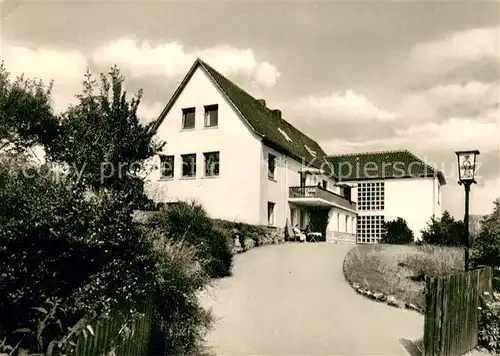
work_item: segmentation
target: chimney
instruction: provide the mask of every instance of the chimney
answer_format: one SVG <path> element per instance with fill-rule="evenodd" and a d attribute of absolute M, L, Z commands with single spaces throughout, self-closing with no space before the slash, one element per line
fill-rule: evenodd
<path fill-rule="evenodd" d="M 272 113 L 276 116 L 281 119 L 282 118 L 282 114 L 281 110 L 277 109 L 273 109 L 275 110 L 272 110 Z"/>
<path fill-rule="evenodd" d="M 266 101 L 263 99 L 258 99 L 258 102 L 265 107 L 266 105 Z"/>

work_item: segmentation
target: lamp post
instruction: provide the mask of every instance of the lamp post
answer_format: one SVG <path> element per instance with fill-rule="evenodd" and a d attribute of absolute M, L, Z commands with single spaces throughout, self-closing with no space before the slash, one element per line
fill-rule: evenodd
<path fill-rule="evenodd" d="M 473 150 L 469 151 L 456 151 L 458 161 L 459 185 L 463 185 L 465 190 L 465 214 L 464 218 L 465 234 L 465 271 L 468 271 L 469 263 L 469 250 L 470 246 L 469 227 L 469 200 L 470 188 L 473 183 L 477 183 L 474 178 L 476 165 L 477 156 L 481 153 L 477 150 Z"/>

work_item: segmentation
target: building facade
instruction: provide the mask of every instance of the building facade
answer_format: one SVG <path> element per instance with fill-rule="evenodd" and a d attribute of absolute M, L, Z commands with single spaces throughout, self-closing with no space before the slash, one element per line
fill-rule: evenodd
<path fill-rule="evenodd" d="M 433 216 L 440 217 L 442 213 L 442 200 L 441 187 L 446 184 L 444 175 L 407 150 L 400 150 L 396 151 L 360 153 L 330 156 L 328 160 L 338 174 L 339 180 L 351 186 L 354 198 L 357 202 L 358 221 L 357 228 L 357 242 L 362 243 L 369 243 L 378 242 L 384 235 L 383 223 L 400 217 L 406 220 L 416 240 L 420 239 L 422 229 L 426 228 L 428 223 Z"/>
<path fill-rule="evenodd" d="M 198 201 L 203 205 L 211 217 L 280 229 L 284 229 L 288 220 L 291 226 L 309 227 L 310 231 L 320 232 L 324 240 L 331 241 L 343 239 L 355 241 L 357 218 L 356 203 L 348 187 L 338 185 L 338 180 L 324 152 L 316 142 L 283 119 L 280 111 L 268 108 L 264 100 L 255 99 L 200 59 L 196 60 L 156 122 L 153 128 L 157 139 L 166 142 L 162 153 L 155 158 L 157 169 L 152 171 L 147 188 L 149 196 L 157 202 Z"/>

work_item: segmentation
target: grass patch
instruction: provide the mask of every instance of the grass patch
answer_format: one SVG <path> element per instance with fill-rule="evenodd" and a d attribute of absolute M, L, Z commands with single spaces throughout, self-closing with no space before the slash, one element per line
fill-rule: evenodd
<path fill-rule="evenodd" d="M 363 288 L 371 291 L 393 296 L 398 300 L 406 303 L 410 303 L 422 310 L 425 306 L 424 283 L 424 276 L 441 276 L 463 271 L 463 249 L 454 247 L 434 246 L 426 245 L 420 246 L 412 245 L 365 244 L 367 245 L 358 245 L 349 251 L 344 261 L 344 273 L 347 280 L 351 283 L 357 283 Z"/>

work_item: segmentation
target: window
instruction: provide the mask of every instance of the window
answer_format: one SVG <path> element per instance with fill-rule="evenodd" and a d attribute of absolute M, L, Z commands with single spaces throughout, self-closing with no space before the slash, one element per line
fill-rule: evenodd
<path fill-rule="evenodd" d="M 160 155 L 160 165 L 161 177 L 164 178 L 173 178 L 174 174 L 174 156 L 172 155 Z"/>
<path fill-rule="evenodd" d="M 196 154 L 188 154 L 180 156 L 182 157 L 182 176 L 185 177 L 196 177 Z"/>
<path fill-rule="evenodd" d="M 441 188 L 440 184 L 438 184 L 438 188 L 437 199 L 437 203 L 440 204 Z"/>
<path fill-rule="evenodd" d="M 275 203 L 271 202 L 268 202 L 268 209 L 267 207 L 268 213 L 268 225 L 270 226 L 274 226 L 275 222 Z"/>
<path fill-rule="evenodd" d="M 205 127 L 217 127 L 218 125 L 218 105 L 217 104 L 213 105 L 205 106 Z"/>
<path fill-rule="evenodd" d="M 275 179 L 275 170 L 276 158 L 274 155 L 270 154 L 268 154 L 268 177 L 271 179 Z"/>
<path fill-rule="evenodd" d="M 371 182 L 369 183 L 358 183 L 358 206 L 360 211 L 375 210 L 384 210 L 384 206 L 385 200 L 384 198 L 385 192 L 384 182 Z"/>
<path fill-rule="evenodd" d="M 384 215 L 358 215 L 357 224 L 357 235 L 358 242 L 365 243 L 376 243 L 380 241 L 385 235 L 384 222 Z"/>
<path fill-rule="evenodd" d="M 302 172 L 300 174 L 300 185 L 301 187 L 305 187 L 306 185 L 306 173 Z"/>
<path fill-rule="evenodd" d="M 182 109 L 183 115 L 183 124 L 182 128 L 185 129 L 194 129 L 195 127 L 195 108 L 193 107 L 191 108 Z"/>
<path fill-rule="evenodd" d="M 327 188 L 327 181 L 326 180 L 322 180 L 322 188 L 326 190 Z"/>
<path fill-rule="evenodd" d="M 297 224 L 296 221 L 297 220 L 296 217 L 296 209 L 292 208 L 290 208 L 290 218 L 291 226 L 293 227 Z"/>
<path fill-rule="evenodd" d="M 209 153 L 204 153 L 205 167 L 205 176 L 219 176 L 219 152 L 207 152 Z"/>

